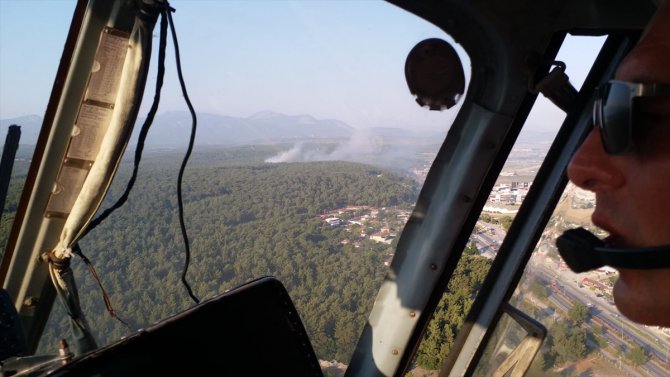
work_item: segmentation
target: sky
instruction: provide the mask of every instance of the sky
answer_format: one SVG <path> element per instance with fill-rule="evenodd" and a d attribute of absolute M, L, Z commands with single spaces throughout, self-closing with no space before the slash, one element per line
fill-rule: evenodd
<path fill-rule="evenodd" d="M 469 62 L 465 53 L 449 36 L 433 25 L 388 3 L 376 0 L 310 0 L 296 1 L 278 0 L 226 1 L 204 0 L 174 0 L 169 3 L 176 9 L 173 18 L 180 48 L 182 67 L 189 97 L 196 111 L 246 118 L 264 110 L 290 115 L 308 114 L 320 119 L 338 119 L 355 128 L 392 127 L 446 130 L 456 114 L 456 109 L 438 112 L 419 107 L 407 87 L 404 75 L 404 64 L 408 53 L 417 43 L 427 38 L 441 38 L 451 42 L 462 57 L 467 77 L 469 77 Z M 0 0 L 0 120 L 27 115 L 43 115 L 45 110 L 75 4 L 73 0 Z M 179 87 L 172 44 L 169 39 L 166 63 L 166 73 L 159 113 L 187 109 Z M 559 57 L 579 64 L 568 64 L 567 72 L 573 82 L 582 80 L 589 65 L 582 63 L 594 57 L 598 45 L 591 39 L 582 38 L 571 50 L 562 51 Z M 562 114 L 545 100 L 530 123 L 541 131 L 548 120 Z M 156 47 L 154 56 L 140 116 L 146 115 L 154 92 Z M 154 31 L 156 45 L 159 26 Z"/>

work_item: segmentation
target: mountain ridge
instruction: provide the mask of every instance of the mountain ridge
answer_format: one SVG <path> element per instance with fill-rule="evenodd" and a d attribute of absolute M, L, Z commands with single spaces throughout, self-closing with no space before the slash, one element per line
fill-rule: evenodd
<path fill-rule="evenodd" d="M 348 139 L 360 131 L 337 119 L 318 119 L 309 114 L 289 115 L 268 111 L 263 111 L 247 117 L 238 117 L 209 113 L 197 113 L 196 143 L 200 145 L 238 145 L 320 139 Z M 190 113 L 185 111 L 169 111 L 155 116 L 147 136 L 147 147 L 171 147 L 184 145 L 190 136 L 192 121 Z M 28 115 L 14 118 L 0 120 L 0 126 L 4 129 L 13 123 L 21 126 L 21 144 L 36 144 L 43 118 L 35 115 Z M 366 133 L 377 136 L 421 138 L 425 138 L 417 133 L 407 129 L 378 127 L 365 130 Z M 136 144 L 137 138 L 146 118 L 142 117 L 136 122 L 130 144 Z"/>
<path fill-rule="evenodd" d="M 205 146 L 226 146 L 264 144 L 282 142 L 295 142 L 309 140 L 347 140 L 361 136 L 410 141 L 415 140 L 442 140 L 446 136 L 444 131 L 419 132 L 409 128 L 377 127 L 366 129 L 357 129 L 338 119 L 320 119 L 308 114 L 288 115 L 270 111 L 262 111 L 247 117 L 239 117 L 210 113 L 198 113 L 195 144 Z M 146 148 L 169 148 L 185 146 L 190 137 L 192 122 L 190 113 L 186 111 L 169 111 L 155 116 L 147 137 Z M 19 117 L 0 120 L 0 132 L 5 133 L 6 128 L 13 124 L 21 126 L 21 144 L 34 145 L 37 141 L 42 123 L 42 117 L 35 115 L 27 115 Z M 549 141 L 553 139 L 553 133 L 538 131 L 525 131 L 520 134 L 519 141 Z M 138 136 L 146 118 L 142 117 L 137 120 L 129 143 L 131 147 L 136 145 Z"/>

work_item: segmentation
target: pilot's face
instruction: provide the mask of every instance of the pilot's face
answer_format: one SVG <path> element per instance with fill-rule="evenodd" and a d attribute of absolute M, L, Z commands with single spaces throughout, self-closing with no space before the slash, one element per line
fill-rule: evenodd
<path fill-rule="evenodd" d="M 637 108 L 644 115 L 632 124 L 637 130 L 644 129 L 639 139 L 634 139 L 632 151 L 619 155 L 608 155 L 603 148 L 598 128 L 594 128 L 572 159 L 568 168 L 568 176 L 573 183 L 582 188 L 594 192 L 596 197 L 596 208 L 592 216 L 593 223 L 610 233 L 609 242 L 614 247 L 643 247 L 663 245 L 670 245 L 670 98 L 641 99 Z M 620 277 L 616 283 L 613 292 L 616 305 L 622 313 L 634 321 L 650 325 L 670 326 L 670 269 L 642 270 L 620 269 Z M 670 83 L 670 5 L 667 0 L 658 13 L 651 27 L 636 47 L 621 64 L 616 73 L 615 79 L 639 83 Z"/>

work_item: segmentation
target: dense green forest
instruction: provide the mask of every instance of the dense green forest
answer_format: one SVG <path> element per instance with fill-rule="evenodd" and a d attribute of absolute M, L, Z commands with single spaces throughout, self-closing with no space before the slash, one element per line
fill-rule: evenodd
<path fill-rule="evenodd" d="M 187 280 L 200 300 L 213 297 L 259 276 L 274 275 L 287 287 L 311 337 L 315 350 L 321 358 L 347 360 L 360 333 L 385 270 L 384 261 L 392 252 L 390 245 L 364 240 L 361 247 L 340 244 L 341 240 L 352 237 L 344 229 L 331 227 L 318 216 L 324 211 L 354 205 L 379 207 L 381 219 L 385 207 L 411 208 L 419 189 L 414 181 L 371 166 L 345 162 L 283 163 L 273 164 L 261 162 L 264 158 L 277 152 L 268 147 L 247 147 L 224 151 L 194 154 L 185 173 L 183 185 L 184 214 L 191 247 L 191 257 Z M 84 254 L 92 261 L 118 315 L 134 329 L 145 327 L 193 305 L 180 279 L 185 261 L 184 245 L 179 226 L 176 187 L 181 154 L 175 153 L 151 153 L 143 159 L 137 183 L 126 204 L 80 242 Z M 128 333 L 128 329 L 107 314 L 98 286 L 79 259 L 75 259 L 73 265 L 78 281 L 82 305 L 98 342 L 106 344 Z M 61 307 L 57 306 L 45 333 L 43 347 L 53 347 L 59 334 L 70 334 Z M 130 174 L 130 164 L 124 164 L 117 176 L 104 207 L 120 196 Z"/>
<path fill-rule="evenodd" d="M 387 270 L 385 263 L 393 253 L 394 245 L 374 242 L 343 227 L 331 227 L 319 216 L 323 213 L 348 206 L 367 206 L 379 212 L 367 226 L 369 232 L 397 221 L 396 210 L 411 211 L 420 187 L 412 179 L 372 166 L 349 162 L 265 163 L 264 159 L 277 153 L 276 148 L 257 146 L 202 151 L 193 155 L 184 176 L 183 195 L 185 219 L 192 254 L 186 279 L 199 300 L 210 298 L 261 276 L 274 275 L 286 286 L 306 328 L 318 357 L 322 359 L 348 361 L 364 325 L 381 281 Z M 181 154 L 173 152 L 148 153 L 141 164 L 137 182 L 126 204 L 80 241 L 83 252 L 92 262 L 118 316 L 134 330 L 151 325 L 194 305 L 181 281 L 185 260 L 184 244 L 179 226 L 176 187 Z M 469 255 L 459 267 L 456 280 L 448 288 L 453 293 L 441 302 L 418 358 L 420 365 L 432 367 L 444 356 L 488 266 L 487 259 Z M 99 287 L 80 259 L 75 257 L 73 264 L 83 308 L 99 346 L 112 342 L 132 331 L 107 313 Z M 52 352 L 57 340 L 65 334 L 69 336 L 69 326 L 62 308 L 56 303 L 40 347 L 40 352 Z M 109 206 L 123 193 L 133 165 L 127 161 L 122 164 L 102 209 Z M 12 218 L 18 196 L 16 192 L 9 200 L 2 235 L 3 246 L 8 221 Z M 20 185 L 22 176 L 19 168 L 14 185 Z M 359 238 L 360 245 L 341 241 Z"/>
<path fill-rule="evenodd" d="M 417 353 L 417 363 L 426 369 L 439 370 L 455 340 L 457 334 L 464 321 L 465 315 L 470 309 L 476 295 L 482 284 L 491 264 L 490 260 L 478 255 L 466 255 L 458 264 L 453 278 L 448 285 L 447 290 L 438 304 Z"/>

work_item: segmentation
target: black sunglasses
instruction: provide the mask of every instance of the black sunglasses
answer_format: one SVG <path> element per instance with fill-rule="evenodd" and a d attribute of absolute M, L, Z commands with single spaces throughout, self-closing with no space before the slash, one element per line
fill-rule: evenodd
<path fill-rule="evenodd" d="M 623 81 L 611 80 L 597 88 L 597 96 L 594 104 L 593 115 L 594 126 L 599 127 L 604 148 L 607 153 L 612 155 L 623 154 L 631 149 L 633 142 L 633 128 L 634 118 L 633 99 L 639 97 L 670 96 L 670 84 L 646 83 L 634 83 Z"/>

